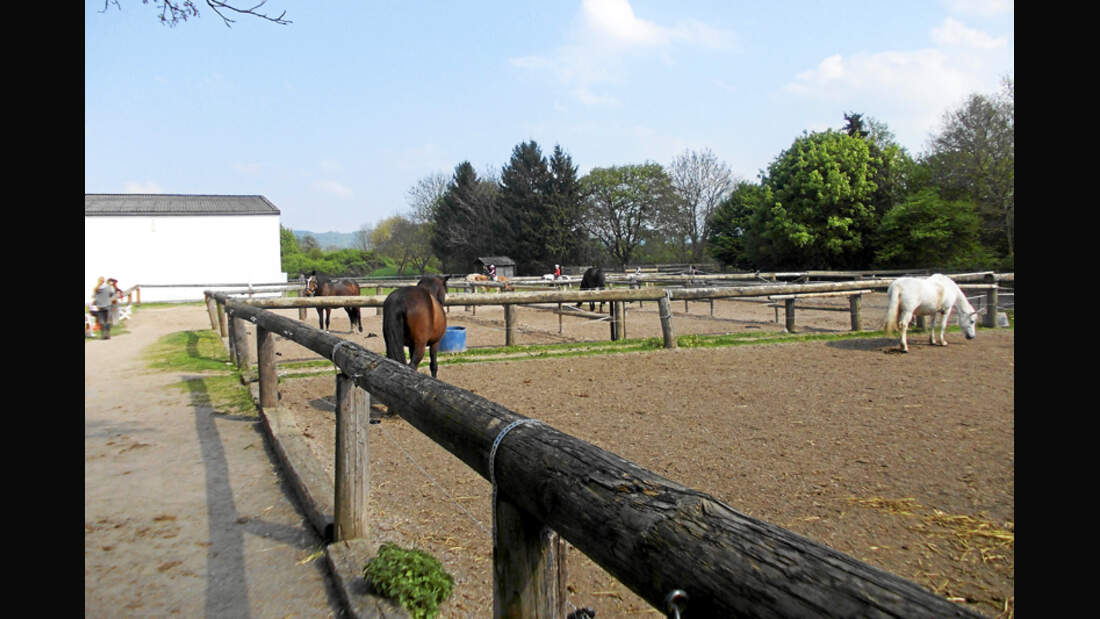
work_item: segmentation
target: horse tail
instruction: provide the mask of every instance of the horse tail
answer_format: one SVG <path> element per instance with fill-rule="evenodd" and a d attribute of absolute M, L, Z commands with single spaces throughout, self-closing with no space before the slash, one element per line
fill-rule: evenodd
<path fill-rule="evenodd" d="M 900 307 L 900 289 L 892 285 L 887 291 L 888 297 L 888 303 L 883 326 L 883 330 L 888 334 L 892 333 L 898 326 Z"/>
<path fill-rule="evenodd" d="M 383 323 L 382 327 L 386 350 L 386 357 L 405 364 L 404 343 L 405 309 L 403 303 L 401 303 L 391 295 L 383 305 Z M 395 302 L 390 302 L 392 298 Z"/>

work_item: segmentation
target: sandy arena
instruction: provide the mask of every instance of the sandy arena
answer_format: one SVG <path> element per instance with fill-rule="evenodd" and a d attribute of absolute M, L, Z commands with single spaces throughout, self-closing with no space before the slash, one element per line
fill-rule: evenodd
<path fill-rule="evenodd" d="M 439 377 L 633 461 L 661 475 L 716 496 L 739 511 L 776 524 L 903 577 L 990 617 L 1014 613 L 1014 332 L 1006 329 L 980 329 L 975 341 L 949 331 L 947 348 L 929 346 L 926 333 L 910 333 L 910 354 L 895 353 L 896 339 L 881 338 L 645 352 L 614 355 L 441 366 Z M 489 616 L 491 612 L 490 484 L 397 417 L 385 417 L 371 440 L 371 504 L 379 540 L 421 547 L 440 558 L 457 582 L 441 617 Z M 713 319 L 708 302 L 673 302 L 675 334 L 783 331 L 783 314 L 758 301 L 715 301 Z M 294 410 L 300 428 L 331 475 L 334 443 L 333 376 L 282 380 L 280 406 Z M 661 615 L 572 547 L 569 558 L 570 603 L 594 608 L 600 618 Z M 558 314 L 549 305 L 542 309 L 520 308 L 517 344 L 608 340 L 608 323 Z M 467 327 L 467 348 L 504 345 L 503 308 L 482 305 L 475 310 L 450 307 L 448 324 Z M 333 333 L 384 354 L 380 318 L 373 308 L 363 308 L 364 333 L 351 333 L 343 310 L 333 311 Z M 798 332 L 846 332 L 851 326 L 848 312 L 797 311 Z M 660 337 L 656 302 L 628 309 L 627 337 Z M 863 329 L 880 329 L 885 295 L 864 296 Z M 320 358 L 310 351 L 279 337 L 276 346 L 280 362 Z M 847 309 L 846 298 L 816 301 Z M 317 325 L 316 311 L 310 310 L 307 323 Z M 277 311 L 297 318 L 296 310 Z"/>

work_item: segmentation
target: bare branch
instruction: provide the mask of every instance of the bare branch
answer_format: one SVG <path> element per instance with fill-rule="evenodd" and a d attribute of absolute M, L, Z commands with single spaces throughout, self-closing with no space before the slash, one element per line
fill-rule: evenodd
<path fill-rule="evenodd" d="M 194 0 L 142 0 L 143 5 L 151 2 L 161 10 L 159 21 L 163 24 L 173 27 L 180 22 L 186 22 L 189 18 L 201 16 Z M 257 11 L 266 4 L 267 0 L 262 0 L 250 8 L 239 8 L 223 0 L 205 0 L 208 7 L 221 17 L 226 26 L 230 27 L 236 21 L 226 15 L 223 11 L 252 16 L 281 25 L 294 23 L 285 18 L 286 10 L 276 17 Z M 121 10 L 119 0 L 104 0 L 104 13 L 112 5 Z"/>
<path fill-rule="evenodd" d="M 225 16 L 220 9 L 224 9 L 241 14 L 251 15 L 277 24 L 284 25 L 292 23 L 290 20 L 283 19 L 286 13 L 285 9 L 278 17 L 273 17 L 255 11 L 265 4 L 267 0 L 262 0 L 254 6 L 248 9 L 240 9 L 220 0 L 206 0 L 207 5 L 220 16 L 229 28 L 234 21 Z M 187 0 L 189 4 L 191 0 Z M 167 3 L 168 0 L 163 0 Z"/>

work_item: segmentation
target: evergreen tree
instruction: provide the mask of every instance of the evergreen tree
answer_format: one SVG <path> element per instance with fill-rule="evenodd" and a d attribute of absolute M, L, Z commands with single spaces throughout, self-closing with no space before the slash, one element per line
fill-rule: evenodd
<path fill-rule="evenodd" d="M 583 239 L 580 223 L 583 206 L 583 195 L 576 167 L 571 158 L 560 146 L 556 145 L 549 163 L 551 183 L 548 198 L 548 226 L 544 236 L 548 257 L 556 264 L 576 263 L 581 262 L 579 254 Z"/>
<path fill-rule="evenodd" d="M 551 227 L 550 200 L 551 177 L 547 162 L 534 140 L 517 145 L 514 149 L 509 164 L 502 169 L 498 200 L 499 224 L 499 239 L 504 253 L 516 262 L 517 273 L 527 274 L 545 271 L 547 263 L 551 261 L 544 234 Z"/>
<path fill-rule="evenodd" d="M 494 222 L 498 220 L 495 204 L 495 186 L 481 180 L 470 163 L 466 161 L 456 166 L 454 174 L 435 211 L 430 244 L 432 250 L 442 263 L 446 272 L 464 272 L 470 269 L 475 259 L 481 255 L 489 255 L 498 252 L 493 227 Z"/>

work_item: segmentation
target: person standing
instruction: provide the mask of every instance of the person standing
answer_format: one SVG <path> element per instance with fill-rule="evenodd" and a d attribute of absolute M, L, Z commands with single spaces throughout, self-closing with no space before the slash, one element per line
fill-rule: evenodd
<path fill-rule="evenodd" d="M 111 301 L 109 318 L 109 322 L 113 324 L 118 322 L 119 310 L 118 302 L 123 296 L 122 290 L 117 286 L 117 279 L 113 278 L 108 278 L 107 283 L 111 288 L 112 297 Z"/>
<path fill-rule="evenodd" d="M 110 339 L 110 332 L 111 320 L 110 313 L 113 300 L 115 296 L 114 286 L 105 281 L 105 277 L 99 277 L 93 292 L 92 299 L 96 321 L 100 328 L 101 338 L 105 340 Z"/>

